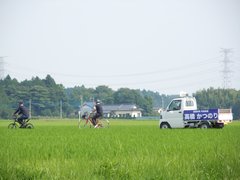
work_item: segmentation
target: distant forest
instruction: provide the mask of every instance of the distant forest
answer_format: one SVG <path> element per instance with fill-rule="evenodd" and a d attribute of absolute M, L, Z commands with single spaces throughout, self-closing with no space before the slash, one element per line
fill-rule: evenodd
<path fill-rule="evenodd" d="M 30 80 L 25 80 L 19 83 L 16 79 L 12 79 L 9 75 L 4 79 L 0 81 L 0 118 L 5 119 L 11 118 L 13 112 L 17 107 L 19 101 L 23 99 L 25 106 L 32 108 L 31 109 L 31 113 L 32 117 L 59 117 L 60 112 L 61 110 L 63 118 L 70 118 L 77 117 L 79 108 L 84 101 L 92 101 L 95 99 L 100 99 L 104 105 L 117 104 L 136 104 L 139 108 L 143 109 L 143 116 L 153 116 L 159 115 L 153 110 L 156 108 L 166 107 L 173 97 L 174 98 L 179 95 L 167 95 L 147 90 L 132 89 L 126 88 L 121 88 L 115 91 L 108 87 L 103 85 L 95 88 L 86 88 L 84 85 L 71 88 L 66 88 L 60 84 L 56 84 L 55 80 L 48 74 L 45 79 L 41 79 L 38 77 L 34 77 Z M 218 89 L 211 88 L 198 91 L 193 94 L 197 100 L 199 109 L 214 108 L 232 108 L 234 115 L 234 119 L 240 119 L 240 91 L 232 89 Z"/>

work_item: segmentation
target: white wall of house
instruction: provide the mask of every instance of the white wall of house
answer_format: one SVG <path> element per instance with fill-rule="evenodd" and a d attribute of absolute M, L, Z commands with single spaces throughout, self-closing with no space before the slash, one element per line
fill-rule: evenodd
<path fill-rule="evenodd" d="M 141 111 L 115 111 L 115 113 L 118 117 L 122 117 L 126 115 L 127 114 L 128 114 L 132 117 L 142 117 L 142 115 Z"/>

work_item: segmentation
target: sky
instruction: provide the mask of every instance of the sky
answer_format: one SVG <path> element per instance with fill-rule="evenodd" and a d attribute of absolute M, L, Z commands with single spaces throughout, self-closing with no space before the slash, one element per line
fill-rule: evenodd
<path fill-rule="evenodd" d="M 240 0 L 234 0 L 111 0 L 27 0 L 0 0 L 0 55 L 3 61 L 1 65 L 5 76 L 8 74 L 19 81 L 36 77 L 44 78 L 49 74 L 55 79 L 56 83 L 62 84 L 66 87 L 83 86 L 91 89 L 101 85 L 105 85 L 114 90 L 121 88 L 140 89 L 150 90 L 162 94 L 179 94 L 182 90 L 191 93 L 211 87 L 220 88 L 224 85 L 223 75 L 224 65 L 224 56 L 223 49 L 232 49 L 228 54 L 227 72 L 228 87 L 240 90 Z"/>

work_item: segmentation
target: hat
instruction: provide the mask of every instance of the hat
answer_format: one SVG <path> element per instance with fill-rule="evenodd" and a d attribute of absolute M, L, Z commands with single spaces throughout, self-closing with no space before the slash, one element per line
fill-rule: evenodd
<path fill-rule="evenodd" d="M 23 104 L 23 101 L 21 99 L 19 102 L 19 105 Z"/>

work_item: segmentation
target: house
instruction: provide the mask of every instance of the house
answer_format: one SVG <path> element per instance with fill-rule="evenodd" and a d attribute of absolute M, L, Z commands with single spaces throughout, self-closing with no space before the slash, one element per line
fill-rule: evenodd
<path fill-rule="evenodd" d="M 133 118 L 142 117 L 142 109 L 136 107 L 136 105 L 132 104 L 123 104 L 119 105 L 103 105 L 103 109 L 104 117 L 108 117 L 108 118 L 112 117 L 126 118 Z"/>
<path fill-rule="evenodd" d="M 86 113 L 89 114 L 92 112 L 94 107 L 94 103 L 92 102 L 84 102 L 80 108 L 79 110 L 79 114 L 83 115 L 84 114 Z"/>
<path fill-rule="evenodd" d="M 103 109 L 103 113 L 105 118 L 137 118 L 142 117 L 142 109 L 136 107 L 136 105 L 132 104 L 122 104 L 120 105 L 102 105 Z M 82 106 L 80 108 L 79 112 L 81 115 L 85 113 L 91 113 L 94 107 L 94 103 L 92 102 L 84 102 Z"/>

